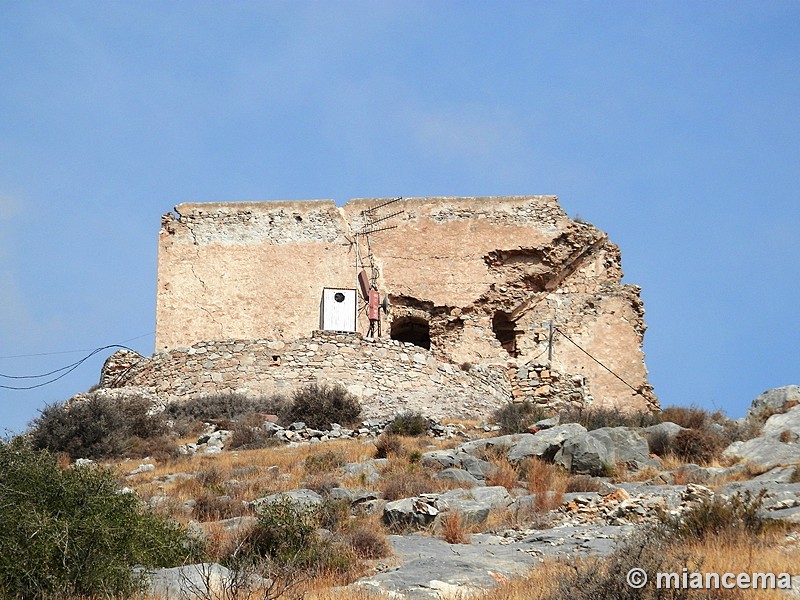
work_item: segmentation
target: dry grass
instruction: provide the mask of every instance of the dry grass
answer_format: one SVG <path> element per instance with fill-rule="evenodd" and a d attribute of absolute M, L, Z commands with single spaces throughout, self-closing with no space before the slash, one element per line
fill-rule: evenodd
<path fill-rule="evenodd" d="M 544 512 L 557 508 L 563 503 L 564 495 L 568 486 L 570 476 L 558 467 L 535 458 L 530 458 L 523 462 L 523 471 L 527 480 L 528 491 L 535 495 L 534 510 Z"/>
<path fill-rule="evenodd" d="M 329 441 L 323 447 L 319 445 L 300 446 L 295 448 L 281 447 L 225 452 L 214 455 L 189 456 L 158 464 L 154 470 L 125 478 L 123 484 L 136 490 L 145 501 L 154 496 L 169 496 L 170 502 L 159 508 L 184 522 L 194 515 L 179 509 L 188 500 L 196 500 L 213 494 L 230 496 L 233 504 L 251 501 L 264 495 L 301 488 L 312 473 L 308 472 L 307 465 L 315 472 L 320 463 L 342 462 L 361 462 L 373 458 L 375 449 L 373 445 L 354 440 Z M 134 465 L 128 462 L 118 464 L 119 471 L 124 472 L 131 470 Z M 187 477 L 173 479 L 169 484 L 165 481 L 168 476 L 177 473 L 187 473 Z M 341 477 L 342 485 L 358 485 L 359 481 Z M 313 458 L 322 455 L 321 459 Z"/>
<path fill-rule="evenodd" d="M 416 462 L 411 462 L 407 456 L 390 455 L 388 466 L 382 469 L 379 485 L 381 491 L 387 501 L 391 501 L 419 495 L 425 493 L 433 493 L 445 491 L 454 487 L 451 483 L 434 477 L 435 471 Z"/>
<path fill-rule="evenodd" d="M 492 467 L 486 479 L 486 485 L 491 486 L 502 486 L 510 491 L 517 487 L 520 476 L 519 472 L 515 466 L 509 462 L 507 458 L 503 457 L 491 457 Z"/>
<path fill-rule="evenodd" d="M 443 540 L 450 544 L 468 544 L 471 542 L 469 533 L 466 528 L 464 520 L 460 512 L 456 511 L 445 513 L 441 521 L 441 536 Z"/>
<path fill-rule="evenodd" d="M 690 572 L 741 573 L 796 573 L 800 558 L 800 548 L 782 546 L 774 536 L 758 541 L 749 536 L 744 535 L 736 537 L 713 537 L 705 540 L 671 545 L 667 551 L 677 564 L 684 564 Z M 555 600 L 563 598 L 564 583 L 572 580 L 576 567 L 565 562 L 548 561 L 531 571 L 528 576 L 505 583 L 481 596 L 480 600 Z M 706 594 L 702 591 L 686 590 L 686 598 L 722 598 L 779 600 L 786 598 L 785 592 L 777 590 L 728 590 Z M 643 598 L 658 597 L 644 594 L 648 591 L 654 592 L 650 583 L 642 593 Z M 586 567 L 594 561 L 581 561 L 576 568 Z M 608 576 L 624 578 L 625 573 L 612 573 Z M 601 573 L 603 564 L 601 560 L 595 562 Z M 350 600 L 345 596 L 339 600 Z"/>

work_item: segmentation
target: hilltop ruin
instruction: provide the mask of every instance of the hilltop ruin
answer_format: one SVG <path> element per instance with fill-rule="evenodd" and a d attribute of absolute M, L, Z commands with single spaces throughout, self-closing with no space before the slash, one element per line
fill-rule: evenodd
<path fill-rule="evenodd" d="M 647 379 L 642 347 L 645 325 L 639 287 L 622 284 L 620 250 L 593 225 L 569 219 L 553 195 L 472 198 L 355 199 L 338 208 L 332 200 L 181 204 L 163 217 L 159 240 L 156 351 L 151 358 L 121 352 L 109 359 L 102 374 L 102 387 L 142 387 L 168 401 L 225 389 L 251 394 L 287 392 L 305 382 L 319 380 L 340 382 L 361 398 L 368 416 L 411 408 L 442 416 L 484 416 L 504 402 L 528 400 L 550 406 L 596 406 L 649 411 L 659 406 Z M 382 335 L 369 335 L 367 288 L 372 286 L 388 311 L 376 309 Z"/>

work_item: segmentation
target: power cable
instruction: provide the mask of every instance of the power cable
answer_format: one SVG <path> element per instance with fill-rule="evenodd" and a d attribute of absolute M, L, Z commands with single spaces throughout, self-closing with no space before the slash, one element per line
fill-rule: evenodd
<path fill-rule="evenodd" d="M 27 390 L 34 389 L 48 385 L 64 377 L 76 369 L 87 360 L 103 350 L 114 348 L 132 350 L 132 349 L 120 344 L 113 344 L 97 348 L 92 351 L 86 356 L 74 363 L 47 373 L 38 375 L 18 376 L 12 376 L 0 374 L 0 377 L 12 379 L 36 379 L 49 376 L 59 372 L 61 374 L 47 381 L 27 386 L 16 386 L 0 385 L 0 389 L 19 390 Z"/>
<path fill-rule="evenodd" d="M 4 356 L 0 356 L 0 360 L 5 359 L 23 358 L 45 356 L 69 354 L 74 354 L 93 351 L 90 349 L 78 349 L 76 350 L 60 351 L 14 355 Z M 144 334 L 125 340 L 119 343 L 123 344 L 143 338 L 154 335 L 155 331 L 150 333 Z"/>
<path fill-rule="evenodd" d="M 557 327 L 553 326 L 555 330 L 576 347 L 594 361 L 610 373 L 635 393 L 643 396 L 642 391 L 639 389 L 635 388 L 615 372 L 600 361 L 583 348 Z"/>

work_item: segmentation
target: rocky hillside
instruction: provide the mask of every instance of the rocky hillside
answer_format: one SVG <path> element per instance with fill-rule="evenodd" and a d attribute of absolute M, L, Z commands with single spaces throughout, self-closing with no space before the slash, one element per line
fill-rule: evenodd
<path fill-rule="evenodd" d="M 791 385 L 759 395 L 746 419 L 732 420 L 694 408 L 667 408 L 659 415 L 626 415 L 610 412 L 564 414 L 544 418 L 526 405 L 512 405 L 495 415 L 497 423 L 441 422 L 415 414 L 343 425 L 284 421 L 291 411 L 276 415 L 259 413 L 195 422 L 196 434 L 174 413 L 168 425 L 184 434 L 178 453 L 163 453 L 159 459 L 78 459 L 78 469 L 95 469 L 100 462 L 115 466 L 122 493 L 138 496 L 149 511 L 178 520 L 205 549 L 198 563 L 150 571 L 147 597 L 158 598 L 330 597 L 361 598 L 374 594 L 411 598 L 447 598 L 474 593 L 493 598 L 625 597 L 624 567 L 636 566 L 631 557 L 640 557 L 644 570 L 682 570 L 788 573 L 791 590 L 748 592 L 757 598 L 800 596 L 800 389 Z M 649 597 L 647 587 L 631 597 Z"/>

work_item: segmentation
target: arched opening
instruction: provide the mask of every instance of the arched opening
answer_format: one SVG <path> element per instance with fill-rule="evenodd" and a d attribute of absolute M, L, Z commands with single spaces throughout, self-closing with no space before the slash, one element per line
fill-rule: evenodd
<path fill-rule="evenodd" d="M 420 317 L 408 316 L 395 318 L 391 325 L 390 335 L 391 339 L 405 342 L 409 342 L 415 345 L 426 349 L 430 349 L 431 342 L 430 335 L 430 329 L 428 321 Z"/>
<path fill-rule="evenodd" d="M 510 319 L 509 314 L 503 311 L 498 311 L 493 315 L 492 324 L 492 328 L 496 337 L 506 351 L 513 357 L 517 357 L 519 354 L 517 347 L 517 336 L 523 332 L 516 329 L 516 322 Z"/>

